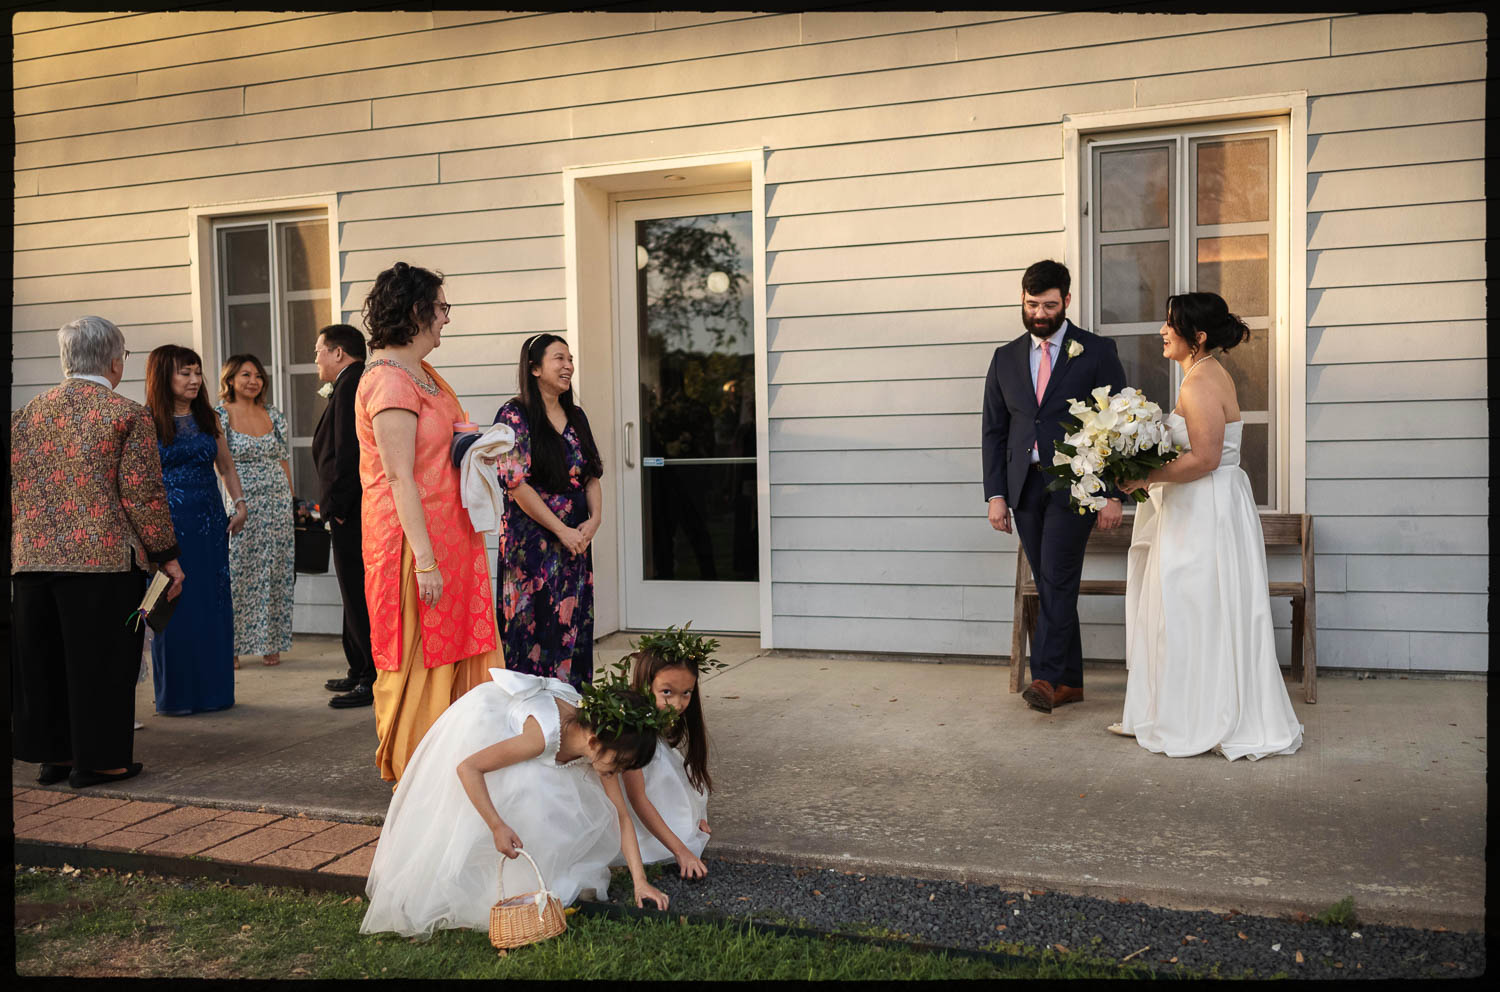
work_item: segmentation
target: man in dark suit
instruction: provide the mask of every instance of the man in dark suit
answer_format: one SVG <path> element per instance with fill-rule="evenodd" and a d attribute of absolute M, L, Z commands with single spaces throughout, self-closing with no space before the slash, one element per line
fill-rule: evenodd
<path fill-rule="evenodd" d="M 348 678 L 327 680 L 325 687 L 335 693 L 328 705 L 343 708 L 371 705 L 376 672 L 370 643 L 370 624 L 365 592 L 362 552 L 361 507 L 362 490 L 359 474 L 359 450 L 355 427 L 355 398 L 366 355 L 365 341 L 358 330 L 344 323 L 323 327 L 313 352 L 322 382 L 332 384 L 332 392 L 314 433 L 313 452 L 323 492 L 322 517 L 330 521 L 332 556 L 343 603 L 343 646 L 348 665 Z"/>
<path fill-rule="evenodd" d="M 986 380 L 982 422 L 983 476 L 990 524 L 998 531 L 1011 532 L 1011 516 L 1036 581 L 1041 611 L 1031 651 L 1032 682 L 1022 696 L 1032 708 L 1047 712 L 1060 705 L 1083 700 L 1081 633 L 1077 606 L 1085 547 L 1096 521 L 1103 530 L 1121 525 L 1123 494 L 1112 490 L 1105 510 L 1081 514 L 1070 507 L 1066 490 L 1046 492 L 1051 476 L 1039 469 L 1054 462 L 1055 444 L 1064 437 L 1070 399 L 1081 399 L 1103 384 L 1115 391 L 1127 384 L 1115 342 L 1072 325 L 1066 318 L 1071 277 L 1065 265 L 1046 259 L 1029 266 L 1022 278 L 1022 321 L 1028 333 L 996 349 Z"/>

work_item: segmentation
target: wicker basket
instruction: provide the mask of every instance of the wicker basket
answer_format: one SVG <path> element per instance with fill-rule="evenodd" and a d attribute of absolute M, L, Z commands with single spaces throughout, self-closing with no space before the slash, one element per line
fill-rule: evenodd
<path fill-rule="evenodd" d="M 512 859 L 501 858 L 499 870 L 499 900 L 491 909 L 489 934 L 492 945 L 501 950 L 522 946 L 560 935 L 567 927 L 562 906 L 559 899 L 549 891 L 534 860 L 523 850 L 517 850 L 530 863 L 537 878 L 539 889 L 509 898 L 505 896 L 503 877 L 505 862 Z"/>

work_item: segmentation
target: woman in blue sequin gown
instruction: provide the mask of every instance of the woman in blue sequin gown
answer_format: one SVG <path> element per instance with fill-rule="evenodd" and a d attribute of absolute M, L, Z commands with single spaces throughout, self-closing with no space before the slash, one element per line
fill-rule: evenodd
<path fill-rule="evenodd" d="M 180 715 L 226 709 L 234 704 L 233 636 L 234 628 L 228 556 L 228 535 L 243 529 L 248 513 L 240 482 L 217 420 L 204 395 L 201 361 L 193 350 L 167 344 L 152 351 L 147 364 L 147 400 L 157 426 L 159 453 L 172 519 L 181 551 L 180 563 L 186 576 L 178 602 L 165 630 L 155 634 L 151 649 L 157 714 Z M 234 515 L 226 519 L 215 467 L 234 501 Z"/>

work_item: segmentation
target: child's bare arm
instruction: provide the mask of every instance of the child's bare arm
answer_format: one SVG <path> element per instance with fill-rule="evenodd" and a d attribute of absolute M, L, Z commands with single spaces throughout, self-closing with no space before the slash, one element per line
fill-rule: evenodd
<path fill-rule="evenodd" d="M 527 717 L 520 735 L 503 740 L 470 755 L 458 764 L 456 771 L 467 797 L 496 838 L 497 849 L 509 857 L 515 858 L 515 850 L 521 846 L 521 841 L 505 823 L 495 808 L 484 782 L 484 774 L 540 755 L 545 750 L 545 737 L 535 718 Z"/>
<path fill-rule="evenodd" d="M 623 773 L 625 792 L 630 805 L 648 831 L 670 851 L 679 863 L 680 873 L 683 877 L 701 877 L 706 874 L 706 866 L 669 827 L 649 799 L 645 791 L 643 771 L 637 769 Z"/>
<path fill-rule="evenodd" d="M 601 776 L 605 792 L 616 809 L 621 831 L 621 850 L 631 874 L 635 890 L 637 907 L 641 906 L 644 899 L 651 898 L 659 910 L 667 908 L 668 897 L 647 882 L 634 827 L 627 810 L 618 775 L 612 774 Z"/>

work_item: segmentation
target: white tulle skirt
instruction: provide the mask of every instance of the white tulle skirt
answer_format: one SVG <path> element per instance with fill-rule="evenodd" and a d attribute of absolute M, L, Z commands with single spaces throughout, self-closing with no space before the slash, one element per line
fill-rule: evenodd
<path fill-rule="evenodd" d="M 1277 660 L 1267 580 L 1263 534 L 1248 478 L 1238 464 L 1240 424 L 1227 425 L 1223 461 L 1218 469 L 1192 482 L 1151 485 L 1150 500 L 1137 506 L 1128 561 L 1126 620 L 1127 689 L 1121 725 L 1146 749 L 1178 758 L 1214 750 L 1231 760 L 1294 753 L 1302 743 L 1303 728 L 1296 717 Z"/>
<path fill-rule="evenodd" d="M 585 761 L 556 765 L 559 721 L 555 699 L 572 691 L 564 682 L 497 670 L 493 681 L 476 686 L 452 705 L 428 731 L 410 761 L 391 802 L 366 885 L 370 905 L 360 928 L 363 934 L 390 931 L 406 936 L 429 936 L 438 928 L 488 929 L 490 907 L 497 901 L 499 861 L 492 835 L 463 790 L 455 769 L 470 754 L 519 733 L 527 715 L 536 717 L 548 742 L 542 756 L 488 773 L 484 779 L 497 810 L 538 865 L 548 888 L 567 906 L 587 887 L 606 899 L 610 862 L 620 850 L 619 819 L 596 774 Z M 505 865 L 506 895 L 516 895 L 537 888 L 530 866 L 519 857 Z"/>
<path fill-rule="evenodd" d="M 700 792 L 690 784 L 681 751 L 660 741 L 651 762 L 643 769 L 644 788 L 647 797 L 669 828 L 689 849 L 695 856 L 701 857 L 710 836 L 698 828 L 698 822 L 707 818 L 708 795 Z M 675 860 L 674 856 L 643 824 L 633 807 L 630 811 L 634 824 L 643 863 L 649 864 Z M 624 865 L 623 855 L 617 855 L 612 864 Z"/>

